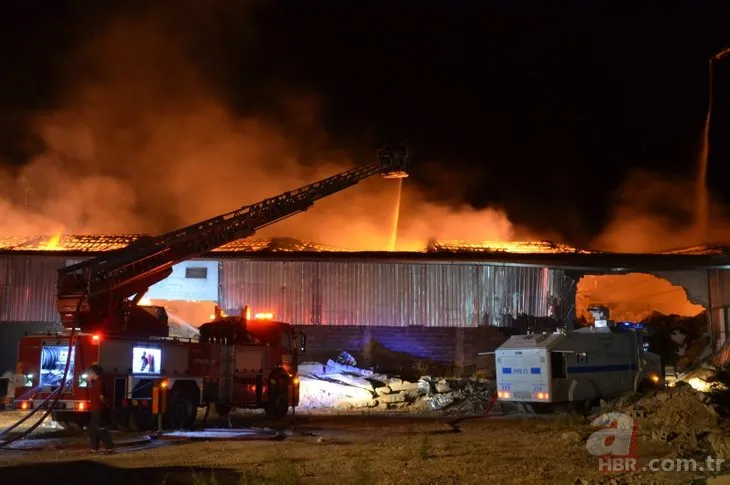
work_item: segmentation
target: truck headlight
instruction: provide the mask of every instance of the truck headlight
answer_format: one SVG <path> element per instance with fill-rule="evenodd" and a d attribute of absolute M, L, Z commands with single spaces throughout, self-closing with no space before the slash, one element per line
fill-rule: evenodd
<path fill-rule="evenodd" d="M 32 374 L 25 374 L 23 377 L 23 387 L 33 387 L 33 379 L 34 375 Z"/>
<path fill-rule="evenodd" d="M 78 384 L 79 388 L 87 388 L 88 386 L 88 376 L 87 374 L 83 374 L 78 376 Z"/>

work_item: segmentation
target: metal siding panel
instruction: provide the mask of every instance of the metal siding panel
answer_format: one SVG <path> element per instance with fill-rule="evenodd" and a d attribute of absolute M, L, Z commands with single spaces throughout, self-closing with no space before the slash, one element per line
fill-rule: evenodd
<path fill-rule="evenodd" d="M 59 319 L 56 307 L 57 279 L 57 270 L 64 265 L 64 258 L 51 256 L 6 256 L 0 258 L 0 321 L 56 323 Z"/>
<path fill-rule="evenodd" d="M 492 266 L 480 264 L 447 264 L 335 261 L 286 261 L 226 259 L 220 263 L 220 306 L 230 312 L 248 303 L 254 311 L 273 311 L 278 319 L 297 324 L 388 326 L 465 327 L 482 325 L 507 326 L 512 320 L 505 315 L 544 317 L 550 316 L 552 299 L 564 298 L 570 294 L 570 280 L 563 271 L 541 268 Z"/>
<path fill-rule="evenodd" d="M 222 308 L 232 311 L 248 303 L 254 311 L 273 311 L 280 320 L 298 324 L 400 326 L 419 325 L 431 327 L 494 325 L 508 326 L 511 320 L 504 315 L 544 317 L 551 316 L 553 300 L 563 300 L 570 297 L 575 285 L 564 271 L 544 268 L 491 266 L 480 264 L 432 264 L 424 263 L 236 260 L 228 259 L 221 261 L 219 301 Z M 58 318 L 55 306 L 56 272 L 59 267 L 75 263 L 86 258 L 66 260 L 61 257 L 4 256 L 0 260 L 0 320 L 5 321 L 55 322 Z M 710 278 L 714 306 L 730 304 L 730 271 L 713 271 Z"/>
<path fill-rule="evenodd" d="M 276 319 L 296 324 L 312 324 L 312 288 L 306 276 L 317 263 L 240 260 L 222 260 L 220 267 L 220 279 L 219 306 L 228 311 L 235 311 L 248 304 L 254 312 L 274 312 Z"/>
<path fill-rule="evenodd" d="M 727 306 L 730 305 L 730 271 L 726 270 L 720 270 L 720 279 L 721 283 L 720 290 L 722 297 L 723 306 Z"/>
<path fill-rule="evenodd" d="M 730 270 L 708 270 L 709 278 L 711 308 L 719 308 L 727 306 L 730 306 Z"/>

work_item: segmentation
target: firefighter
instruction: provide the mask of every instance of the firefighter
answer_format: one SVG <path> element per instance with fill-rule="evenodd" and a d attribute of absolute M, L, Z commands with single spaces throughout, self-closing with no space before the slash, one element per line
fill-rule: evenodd
<path fill-rule="evenodd" d="M 98 451 L 101 440 L 109 453 L 114 448 L 112 440 L 104 419 L 104 412 L 107 408 L 107 404 L 105 400 L 105 391 L 99 367 L 93 366 L 87 371 L 89 383 L 90 405 L 89 409 L 90 413 L 89 427 L 90 439 L 90 450 L 94 452 Z"/>

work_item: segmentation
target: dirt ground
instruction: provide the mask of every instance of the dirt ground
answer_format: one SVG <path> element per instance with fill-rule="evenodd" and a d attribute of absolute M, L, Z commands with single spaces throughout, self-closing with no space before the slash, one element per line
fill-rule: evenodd
<path fill-rule="evenodd" d="M 585 439 L 594 430 L 577 418 L 568 415 L 548 416 L 496 416 L 466 420 L 459 423 L 457 432 L 447 423 L 454 418 L 402 415 L 314 415 L 298 416 L 294 426 L 289 422 L 282 439 L 266 441 L 155 441 L 150 445 L 132 447 L 111 455 L 94 455 L 86 449 L 84 435 L 46 428 L 25 441 L 29 444 L 36 439 L 65 437 L 61 441 L 75 445 L 31 451 L 0 450 L 0 475 L 2 483 L 47 483 L 53 477 L 63 478 L 64 483 L 120 484 L 124 483 L 209 485 L 218 484 L 436 484 L 614 483 L 640 484 L 703 483 L 703 473 L 655 473 L 611 474 L 599 471 L 597 460 L 586 451 Z M 639 440 L 639 469 L 652 458 L 662 458 L 672 451 L 666 443 Z M 258 415 L 236 418 L 234 425 L 267 426 Z M 0 413 L 0 428 L 17 419 L 17 413 Z"/>

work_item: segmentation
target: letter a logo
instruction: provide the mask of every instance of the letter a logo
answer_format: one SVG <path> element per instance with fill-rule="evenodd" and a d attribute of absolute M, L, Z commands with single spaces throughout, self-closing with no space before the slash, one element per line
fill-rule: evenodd
<path fill-rule="evenodd" d="M 586 445 L 587 450 L 593 455 L 601 457 L 608 456 L 624 457 L 630 455 L 632 451 L 632 447 L 635 430 L 635 424 L 632 418 L 622 413 L 608 413 L 600 416 L 591 423 L 592 426 L 603 428 L 589 435 Z"/>

